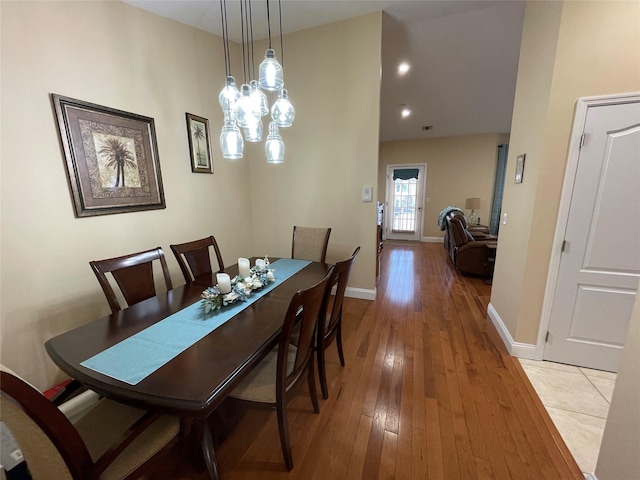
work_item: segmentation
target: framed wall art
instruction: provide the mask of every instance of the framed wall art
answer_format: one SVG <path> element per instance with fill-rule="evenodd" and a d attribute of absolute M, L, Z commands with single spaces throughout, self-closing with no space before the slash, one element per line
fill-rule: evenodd
<path fill-rule="evenodd" d="M 517 156 L 516 166 L 515 181 L 516 184 L 522 183 L 523 179 L 524 168 L 526 155 L 522 154 Z"/>
<path fill-rule="evenodd" d="M 186 119 L 189 143 L 191 167 L 193 173 L 213 173 L 213 165 L 211 151 L 211 146 L 209 128 L 209 120 L 186 112 Z"/>
<path fill-rule="evenodd" d="M 66 168 L 77 217 L 82 217 L 165 208 L 165 204 L 155 130 L 153 118 L 122 111 L 52 93 L 51 97 L 56 115 L 60 137 L 66 161 Z"/>

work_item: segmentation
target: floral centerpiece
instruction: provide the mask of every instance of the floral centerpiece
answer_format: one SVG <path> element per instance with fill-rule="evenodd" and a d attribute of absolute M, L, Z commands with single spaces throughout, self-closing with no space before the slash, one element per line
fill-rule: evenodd
<path fill-rule="evenodd" d="M 248 276 L 244 277 L 237 275 L 230 280 L 230 290 L 227 294 L 222 292 L 219 284 L 209 287 L 201 294 L 202 302 L 202 307 L 205 313 L 221 309 L 223 307 L 241 301 L 246 301 L 251 295 L 253 291 L 261 289 L 275 280 L 275 270 L 270 267 L 268 256 L 263 259 L 257 259 L 254 267 L 250 268 Z"/>

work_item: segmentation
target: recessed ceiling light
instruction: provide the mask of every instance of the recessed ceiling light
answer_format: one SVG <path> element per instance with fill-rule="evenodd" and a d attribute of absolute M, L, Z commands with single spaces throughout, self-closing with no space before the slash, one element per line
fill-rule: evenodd
<path fill-rule="evenodd" d="M 398 73 L 401 75 L 403 75 L 407 73 L 410 69 L 410 64 L 406 62 L 403 62 L 399 64 L 398 69 Z"/>
<path fill-rule="evenodd" d="M 401 113 L 403 118 L 406 117 L 407 117 L 411 114 L 411 110 L 407 108 L 404 108 Z"/>

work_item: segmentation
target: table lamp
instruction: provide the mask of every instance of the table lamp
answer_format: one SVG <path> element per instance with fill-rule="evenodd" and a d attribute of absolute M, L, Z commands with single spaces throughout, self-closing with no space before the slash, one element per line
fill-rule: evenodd
<path fill-rule="evenodd" d="M 475 214 L 475 209 L 480 209 L 480 198 L 474 197 L 470 198 L 467 198 L 465 204 L 465 209 L 471 209 L 471 214 L 468 220 L 469 225 L 474 225 L 478 224 L 478 220 Z"/>

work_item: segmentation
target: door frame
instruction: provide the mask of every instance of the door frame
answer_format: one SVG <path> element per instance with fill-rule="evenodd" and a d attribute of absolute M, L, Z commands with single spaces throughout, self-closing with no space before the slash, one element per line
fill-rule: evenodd
<path fill-rule="evenodd" d="M 424 176 L 421 188 L 416 199 L 417 206 L 419 205 L 419 218 L 418 222 L 419 228 L 418 237 L 418 241 L 422 242 L 424 230 L 424 217 L 425 203 L 427 184 L 427 163 L 405 163 L 401 164 L 386 164 L 385 181 L 384 224 L 383 239 L 387 240 L 387 231 L 392 223 L 392 209 L 389 208 L 389 193 L 390 172 L 397 168 L 411 168 L 422 167 L 424 172 Z"/>
<path fill-rule="evenodd" d="M 577 101 L 570 141 L 560 202 L 546 284 L 541 314 L 540 325 L 534 355 L 534 360 L 543 360 L 546 343 L 546 335 L 550 324 L 552 307 L 556 290 L 562 253 L 562 245 L 569 217 L 570 206 L 577 172 L 581 141 L 585 126 L 588 109 L 592 107 L 623 104 L 636 102 L 640 102 L 640 92 L 589 97 L 580 97 Z"/>

